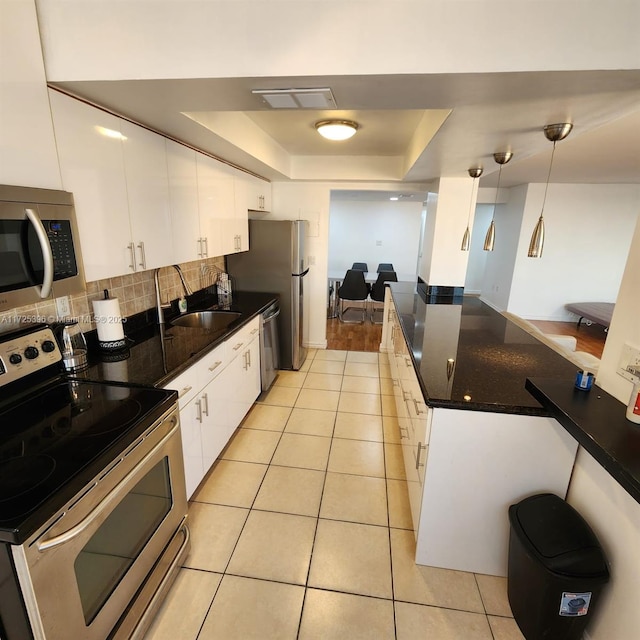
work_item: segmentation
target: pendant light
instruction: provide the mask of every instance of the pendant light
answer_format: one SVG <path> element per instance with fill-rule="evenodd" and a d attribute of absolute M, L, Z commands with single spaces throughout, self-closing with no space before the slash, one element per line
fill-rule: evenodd
<path fill-rule="evenodd" d="M 572 123 L 558 123 L 544 126 L 544 133 L 547 139 L 553 142 L 553 146 L 543 199 L 542 207 L 539 219 L 534 229 L 530 242 L 528 253 L 528 257 L 538 258 L 542 256 L 545 232 L 544 221 L 543 215 L 554 157 L 556 142 L 567 137 L 571 131 L 573 126 Z"/>
<path fill-rule="evenodd" d="M 486 251 L 494 251 L 495 235 L 495 226 L 494 221 L 501 177 L 502 166 L 510 161 L 513 156 L 513 152 L 508 151 L 504 152 L 493 153 L 494 161 L 500 165 L 497 185 L 491 222 L 486 234 L 483 249 Z"/>
<path fill-rule="evenodd" d="M 462 251 L 469 251 L 470 247 L 470 216 L 474 203 L 473 195 L 474 193 L 474 188 L 472 187 L 470 203 L 467 226 L 462 239 L 461 248 Z M 474 168 L 469 168 L 468 170 L 469 176 L 473 178 L 474 180 L 478 178 L 482 175 L 483 171 L 483 167 L 478 167 Z"/>

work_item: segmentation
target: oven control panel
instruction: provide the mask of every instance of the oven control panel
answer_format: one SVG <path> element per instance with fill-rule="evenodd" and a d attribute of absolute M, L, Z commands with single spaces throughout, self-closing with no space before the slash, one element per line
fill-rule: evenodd
<path fill-rule="evenodd" d="M 44 368 L 61 361 L 61 354 L 53 334 L 50 328 L 44 327 L 33 332 L 12 337 L 5 338 L 0 344 L 0 387 L 25 377 Z"/>

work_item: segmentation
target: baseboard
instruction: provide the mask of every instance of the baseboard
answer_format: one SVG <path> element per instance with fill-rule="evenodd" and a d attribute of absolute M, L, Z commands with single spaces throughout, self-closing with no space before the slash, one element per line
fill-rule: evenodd
<path fill-rule="evenodd" d="M 327 349 L 327 339 L 322 342 L 315 343 L 313 342 L 305 343 L 304 346 L 311 349 Z"/>
<path fill-rule="evenodd" d="M 496 304 L 489 300 L 484 298 L 485 297 L 480 296 L 479 298 L 481 302 L 485 303 L 486 304 L 493 309 L 499 313 L 501 313 L 505 310 L 497 306 Z"/>

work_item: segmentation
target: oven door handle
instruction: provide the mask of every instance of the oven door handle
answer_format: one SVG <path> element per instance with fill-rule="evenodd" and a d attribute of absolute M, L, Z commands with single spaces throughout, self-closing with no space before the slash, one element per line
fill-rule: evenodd
<path fill-rule="evenodd" d="M 54 277 L 53 268 L 53 258 L 51 246 L 46 232 L 44 226 L 37 213 L 32 209 L 27 208 L 25 211 L 26 218 L 30 221 L 33 226 L 43 254 L 43 267 L 44 269 L 42 285 L 37 285 L 36 289 L 40 298 L 46 298 L 50 295 Z"/>
<path fill-rule="evenodd" d="M 38 551 L 42 552 L 68 542 L 78 536 L 92 524 L 113 503 L 119 499 L 121 494 L 129 489 L 129 484 L 133 477 L 138 473 L 139 469 L 147 463 L 167 442 L 177 431 L 179 427 L 176 415 L 169 419 L 174 421 L 174 426 L 162 439 L 105 497 L 82 521 L 67 531 L 63 533 L 48 539 L 42 539 L 36 542 L 36 546 Z"/>

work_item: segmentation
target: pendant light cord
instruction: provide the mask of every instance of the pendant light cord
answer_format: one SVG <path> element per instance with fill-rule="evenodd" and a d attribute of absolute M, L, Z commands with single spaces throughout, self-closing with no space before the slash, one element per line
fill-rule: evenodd
<path fill-rule="evenodd" d="M 501 180 L 501 173 L 503 165 L 504 164 L 500 164 L 499 170 L 499 174 L 497 184 L 493 210 L 492 215 L 492 221 L 494 221 L 495 217 L 495 212 L 499 195 L 499 188 Z"/>
<path fill-rule="evenodd" d="M 555 139 L 553 142 L 553 146 L 550 164 L 547 177 L 546 182 L 541 211 L 540 217 L 543 217 L 549 183 L 552 168 L 556 145 Z"/>

